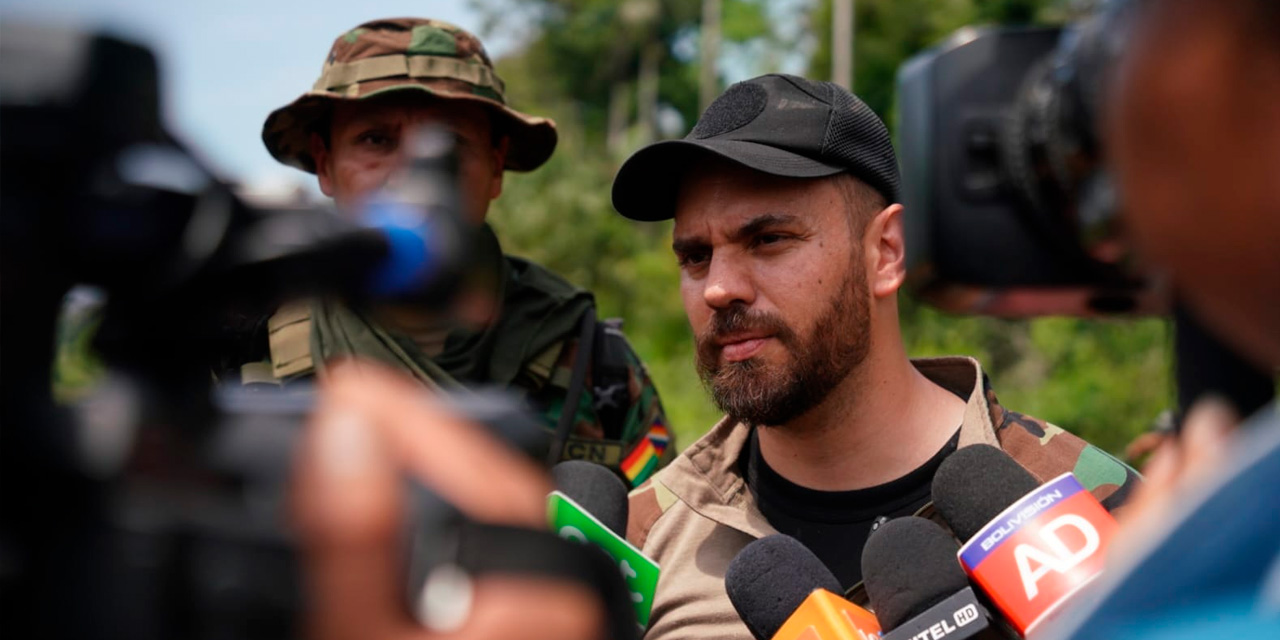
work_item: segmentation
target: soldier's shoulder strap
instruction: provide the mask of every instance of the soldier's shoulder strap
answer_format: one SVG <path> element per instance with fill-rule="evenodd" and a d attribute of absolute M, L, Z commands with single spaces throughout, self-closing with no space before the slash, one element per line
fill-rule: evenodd
<path fill-rule="evenodd" d="M 311 351 L 311 305 L 305 301 L 296 301 L 281 306 L 267 321 L 268 363 L 252 362 L 241 366 L 241 378 L 244 383 L 278 381 L 291 377 L 313 373 L 315 366 Z"/>
<path fill-rule="evenodd" d="M 593 374 L 592 378 L 593 406 L 604 430 L 605 438 L 615 440 L 622 438 L 631 400 L 628 352 L 630 348 L 622 331 L 623 320 L 619 318 L 607 318 L 597 323 L 593 359 Z"/>
<path fill-rule="evenodd" d="M 572 367 L 560 367 L 568 342 L 576 339 L 580 351 L 585 342 L 584 336 L 588 326 L 579 324 L 577 333 L 548 348 L 525 363 L 524 368 L 530 379 L 538 381 L 539 386 L 548 385 L 568 390 L 575 371 L 582 367 L 589 367 L 590 374 L 588 382 L 593 408 L 607 439 L 618 440 L 623 437 L 629 410 L 633 400 L 630 385 L 631 361 L 628 355 L 630 348 L 622 331 L 623 320 L 616 318 L 598 319 L 590 329 L 593 333 L 588 358 L 575 358 Z"/>
<path fill-rule="evenodd" d="M 572 430 L 575 413 L 569 408 L 578 406 L 579 400 L 586 383 L 586 372 L 590 364 L 596 333 L 596 315 L 594 305 L 590 305 L 579 319 L 578 343 L 562 410 L 556 426 L 551 446 L 548 452 L 548 464 L 553 465 L 560 460 Z"/>

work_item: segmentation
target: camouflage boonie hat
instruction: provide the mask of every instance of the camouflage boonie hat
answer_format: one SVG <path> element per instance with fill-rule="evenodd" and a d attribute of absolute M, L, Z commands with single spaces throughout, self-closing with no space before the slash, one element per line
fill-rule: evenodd
<path fill-rule="evenodd" d="M 369 21 L 335 39 L 320 76 L 311 90 L 290 104 L 271 113 L 264 124 L 262 138 L 270 154 L 280 162 L 314 173 L 316 169 L 309 147 L 310 134 L 326 123 L 334 101 L 355 101 L 394 91 L 416 90 L 439 98 L 470 101 L 488 108 L 503 132 L 511 138 L 504 168 L 523 172 L 538 167 L 550 157 L 558 140 L 554 121 L 524 114 L 506 106 L 504 87 L 478 37 L 444 21 L 414 18 L 400 18 Z"/>

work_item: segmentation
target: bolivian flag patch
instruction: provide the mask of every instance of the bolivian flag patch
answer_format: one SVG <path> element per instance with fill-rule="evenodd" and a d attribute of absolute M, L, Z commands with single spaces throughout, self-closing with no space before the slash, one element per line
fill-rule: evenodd
<path fill-rule="evenodd" d="M 660 416 L 650 427 L 646 435 L 635 449 L 622 460 L 621 469 L 633 486 L 637 486 L 649 477 L 656 469 L 659 461 L 668 446 L 670 439 L 669 433 Z"/>

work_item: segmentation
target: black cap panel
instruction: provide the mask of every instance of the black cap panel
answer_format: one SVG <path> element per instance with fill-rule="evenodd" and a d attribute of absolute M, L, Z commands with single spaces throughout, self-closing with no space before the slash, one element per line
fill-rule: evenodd
<path fill-rule="evenodd" d="M 719 139 L 703 140 L 685 140 L 662 141 L 644 148 L 631 157 L 620 169 L 611 191 L 614 208 L 626 217 L 639 221 L 657 221 L 673 218 L 678 192 L 686 173 L 711 157 L 719 157 L 755 170 L 775 175 L 803 178 L 817 178 L 836 174 L 846 170 L 843 166 L 823 163 L 770 146 L 748 141 Z"/>
<path fill-rule="evenodd" d="M 767 108 L 768 93 L 761 85 L 740 83 L 732 86 L 704 112 L 688 136 L 689 139 L 699 140 L 728 134 L 752 122 Z"/>
<path fill-rule="evenodd" d="M 897 202 L 900 186 L 900 176 L 892 143 L 882 122 L 866 104 L 847 92 L 835 93 L 836 106 L 832 120 L 823 143 L 823 156 L 857 159 L 849 167 L 849 171 L 884 195 L 887 203 Z"/>
<path fill-rule="evenodd" d="M 838 85 L 775 73 L 735 84 L 709 106 L 685 140 L 660 142 L 641 149 L 624 163 L 614 182 L 613 205 L 624 216 L 638 220 L 663 220 L 674 216 L 675 192 L 684 171 L 693 166 L 697 155 L 709 152 L 762 172 L 786 177 L 813 178 L 847 171 L 881 192 L 890 203 L 897 200 L 900 179 L 890 137 L 882 121 L 863 102 Z"/>

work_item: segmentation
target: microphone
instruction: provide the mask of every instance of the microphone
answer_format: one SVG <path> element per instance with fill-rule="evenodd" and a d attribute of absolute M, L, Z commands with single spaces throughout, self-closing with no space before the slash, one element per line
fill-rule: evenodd
<path fill-rule="evenodd" d="M 880 637 L 880 626 L 874 615 L 837 595 L 843 591 L 839 582 L 825 565 L 799 541 L 789 536 L 777 534 L 754 541 L 743 548 L 731 562 L 725 576 L 726 590 L 735 609 L 756 640 L 869 640 Z"/>
<path fill-rule="evenodd" d="M 956 557 L 958 548 L 950 534 L 937 524 L 921 517 L 909 516 L 888 521 L 869 537 L 863 551 L 862 566 L 865 587 L 873 610 L 884 631 L 884 640 L 963 640 L 974 637 L 998 639 L 1009 637 L 997 627 L 971 587 Z"/>
<path fill-rule="evenodd" d="M 1115 520 L 1069 471 L 1038 487 L 1035 478 L 1001 450 L 987 445 L 973 445 L 956 451 L 940 465 L 931 487 L 935 506 L 959 538 L 966 541 L 959 553 L 960 562 L 971 579 L 984 591 L 1015 629 L 1024 636 L 1052 615 L 1073 594 L 1102 573 L 1106 548 L 1116 529 Z"/>
<path fill-rule="evenodd" d="M 616 563 L 629 590 L 637 621 L 643 628 L 648 624 L 660 571 L 660 566 L 625 539 L 628 511 L 627 488 L 615 473 L 602 465 L 582 461 L 572 460 L 559 463 L 551 470 L 557 490 L 548 495 L 548 516 L 552 531 L 562 538 L 585 543 L 593 543 L 605 551 Z"/>
<path fill-rule="evenodd" d="M 588 512 L 617 535 L 625 537 L 628 514 L 627 488 L 617 475 L 602 465 L 579 460 L 568 460 L 555 465 L 551 472 L 556 489 Z"/>

